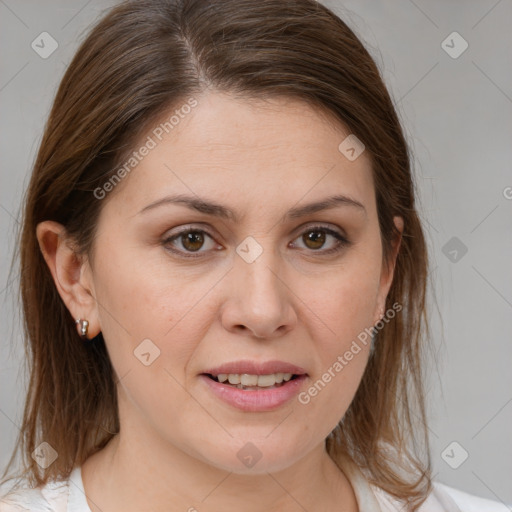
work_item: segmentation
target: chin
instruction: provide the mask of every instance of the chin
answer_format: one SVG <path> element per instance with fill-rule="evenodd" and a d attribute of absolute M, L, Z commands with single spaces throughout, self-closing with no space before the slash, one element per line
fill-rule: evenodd
<path fill-rule="evenodd" d="M 253 436 L 246 432 L 245 435 L 230 439 L 225 443 L 216 443 L 208 453 L 202 453 L 201 458 L 209 464 L 225 471 L 241 475 L 262 475 L 281 471 L 287 469 L 307 454 L 308 450 L 303 444 L 303 440 L 275 435 L 268 435 L 268 429 L 263 437 L 259 432 Z"/>

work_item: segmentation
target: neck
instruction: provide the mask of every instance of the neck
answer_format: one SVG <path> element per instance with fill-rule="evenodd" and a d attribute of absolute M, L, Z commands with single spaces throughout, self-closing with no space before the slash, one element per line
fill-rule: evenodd
<path fill-rule="evenodd" d="M 105 448 L 88 459 L 82 466 L 82 477 L 88 502 L 92 512 L 111 510 L 122 510 L 129 512 L 138 510 L 203 512 L 216 510 L 254 512 L 263 510 L 286 512 L 310 510 L 357 512 L 357 502 L 352 488 L 348 480 L 328 455 L 322 443 L 297 462 L 282 471 L 250 475 L 232 473 L 213 466 L 190 455 L 155 436 L 142 436 L 134 430 L 126 429 L 115 436 Z"/>

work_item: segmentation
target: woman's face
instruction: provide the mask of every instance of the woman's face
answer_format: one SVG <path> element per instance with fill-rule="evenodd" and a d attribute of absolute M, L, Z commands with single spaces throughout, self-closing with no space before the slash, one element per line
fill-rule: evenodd
<path fill-rule="evenodd" d="M 367 154 L 338 149 L 350 132 L 335 127 L 310 106 L 296 100 L 242 101 L 218 92 L 198 97 L 194 108 L 183 108 L 167 132 L 157 125 L 140 139 L 149 149 L 140 161 L 104 199 L 92 261 L 82 276 L 96 301 L 89 315 L 92 329 L 101 329 L 118 379 L 121 428 L 135 436 L 151 437 L 219 468 L 241 473 L 283 470 L 319 446 L 343 416 L 353 398 L 367 362 L 370 343 L 361 334 L 379 320 L 392 276 L 382 264 L 382 252 L 370 162 Z M 233 382 L 240 378 L 251 390 L 216 381 L 207 375 L 230 374 Z M 283 385 L 274 386 L 288 374 L 298 375 Z M 163 201 L 180 195 L 182 201 Z M 334 196 L 345 196 L 347 200 L 330 200 Z"/>

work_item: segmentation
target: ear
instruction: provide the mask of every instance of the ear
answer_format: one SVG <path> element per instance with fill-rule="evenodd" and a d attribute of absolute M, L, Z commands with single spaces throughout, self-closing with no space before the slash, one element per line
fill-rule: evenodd
<path fill-rule="evenodd" d="M 404 224 L 403 218 L 399 216 L 395 216 L 393 220 L 396 227 L 399 232 L 393 240 L 391 254 L 388 262 L 383 262 L 379 287 L 375 310 L 374 313 L 374 325 L 385 316 L 385 305 L 387 296 L 392 283 L 396 261 L 401 242 Z"/>
<path fill-rule="evenodd" d="M 74 320 L 79 318 L 86 319 L 89 323 L 87 338 L 91 339 L 101 332 L 94 290 L 91 269 L 87 260 L 79 255 L 68 237 L 64 226 L 54 221 L 45 221 L 37 224 L 36 233 L 40 249 L 49 268 L 59 294 Z"/>

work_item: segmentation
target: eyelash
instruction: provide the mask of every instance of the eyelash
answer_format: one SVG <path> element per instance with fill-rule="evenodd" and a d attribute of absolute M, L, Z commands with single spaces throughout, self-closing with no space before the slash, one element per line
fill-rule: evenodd
<path fill-rule="evenodd" d="M 322 231 L 334 237 L 338 242 L 335 247 L 324 251 L 310 249 L 311 252 L 316 253 L 322 256 L 327 256 L 339 252 L 350 245 L 352 245 L 350 241 L 339 233 L 325 226 L 318 225 L 309 227 L 300 233 L 299 237 L 309 232 L 318 231 Z M 213 239 L 213 236 L 207 230 L 196 228 L 190 228 L 190 227 L 164 239 L 162 243 L 166 246 L 173 241 L 184 235 L 192 233 L 202 233 L 207 235 Z M 170 251 L 184 258 L 202 258 L 205 251 L 193 253 L 189 253 L 174 249 L 169 248 Z"/>

